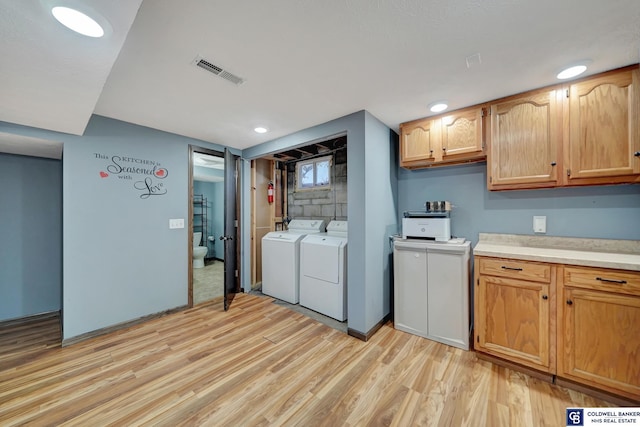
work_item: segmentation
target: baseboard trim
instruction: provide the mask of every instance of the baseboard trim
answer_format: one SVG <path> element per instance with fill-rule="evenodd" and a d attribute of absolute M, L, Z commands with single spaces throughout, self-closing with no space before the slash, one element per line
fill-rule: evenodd
<path fill-rule="evenodd" d="M 16 318 L 9 319 L 0 321 L 0 328 L 35 322 L 51 318 L 60 318 L 60 310 L 52 311 L 39 313 Z"/>
<path fill-rule="evenodd" d="M 144 316 L 128 321 L 123 322 L 110 326 L 82 334 L 77 336 L 62 340 L 62 347 L 66 347 L 89 339 L 104 335 L 149 321 L 161 317 L 188 309 L 188 305 L 184 305 L 175 308 Z"/>
<path fill-rule="evenodd" d="M 517 371 L 522 372 L 530 376 L 550 383 L 586 394 L 602 400 L 610 402 L 622 407 L 637 406 L 640 404 L 640 400 L 634 400 L 629 397 L 594 388 L 587 385 L 576 382 L 548 373 L 544 372 L 513 362 L 502 359 L 498 357 L 480 352 L 476 350 L 476 355 L 478 359 L 483 360 Z"/>
<path fill-rule="evenodd" d="M 366 342 L 391 318 L 391 314 L 389 313 L 375 325 L 366 333 L 363 333 L 354 329 L 347 328 L 347 333 L 348 335 L 356 338 Z"/>
<path fill-rule="evenodd" d="M 476 351 L 476 355 L 478 359 L 484 360 L 510 369 L 515 371 L 519 371 L 524 373 L 530 376 L 549 383 L 553 383 L 554 378 L 554 374 L 547 373 L 513 362 L 509 361 L 490 355 L 480 352 Z"/>
<path fill-rule="evenodd" d="M 622 407 L 634 407 L 640 405 L 640 400 L 636 400 L 604 391 L 592 388 L 592 387 L 559 377 L 556 377 L 556 385 L 572 389 L 597 398 L 603 400 L 610 402 Z"/>

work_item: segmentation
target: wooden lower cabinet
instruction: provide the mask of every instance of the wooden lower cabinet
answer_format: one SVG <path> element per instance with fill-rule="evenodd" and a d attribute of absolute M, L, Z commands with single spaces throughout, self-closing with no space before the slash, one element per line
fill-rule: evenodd
<path fill-rule="evenodd" d="M 640 403 L 640 272 L 585 267 L 476 256 L 474 289 L 475 350 L 508 361 L 599 390 L 620 396 Z"/>
<path fill-rule="evenodd" d="M 550 323 L 554 299 L 552 284 L 552 275 L 533 276 L 535 281 L 521 279 L 544 270 L 553 270 L 551 266 L 537 263 L 476 257 L 475 317 L 476 331 L 476 350 L 546 372 L 554 373 L 555 367 L 554 341 L 556 336 L 551 333 Z M 482 274 L 487 272 L 501 276 Z"/>
<path fill-rule="evenodd" d="M 561 269 L 564 277 L 558 302 L 558 376 L 628 397 L 634 400 L 640 400 L 640 274 L 601 269 L 566 267 Z M 613 293 L 611 287 L 617 287 Z"/>

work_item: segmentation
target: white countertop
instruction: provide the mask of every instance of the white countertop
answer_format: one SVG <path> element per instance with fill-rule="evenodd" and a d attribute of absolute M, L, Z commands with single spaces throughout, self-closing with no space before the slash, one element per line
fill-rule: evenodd
<path fill-rule="evenodd" d="M 594 267 L 640 271 L 640 241 L 624 240 L 592 239 L 569 238 L 544 236 L 508 235 L 500 234 L 480 233 L 478 244 L 474 248 L 474 255 L 517 259 Z"/>

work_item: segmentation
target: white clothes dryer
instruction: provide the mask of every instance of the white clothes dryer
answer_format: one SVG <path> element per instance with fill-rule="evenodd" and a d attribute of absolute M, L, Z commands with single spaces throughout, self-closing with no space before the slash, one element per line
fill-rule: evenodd
<path fill-rule="evenodd" d="M 302 241 L 300 247 L 301 268 L 300 273 L 300 305 L 340 321 L 347 320 L 347 259 L 348 225 L 347 221 L 331 221 L 327 227 L 327 233 L 308 235 Z"/>
<path fill-rule="evenodd" d="M 305 220 L 295 219 L 290 222 L 287 231 L 276 231 L 267 233 L 262 239 L 262 293 L 296 305 L 299 301 L 299 283 L 300 261 L 299 249 L 301 240 L 309 234 L 324 232 L 325 226 L 324 220 Z"/>

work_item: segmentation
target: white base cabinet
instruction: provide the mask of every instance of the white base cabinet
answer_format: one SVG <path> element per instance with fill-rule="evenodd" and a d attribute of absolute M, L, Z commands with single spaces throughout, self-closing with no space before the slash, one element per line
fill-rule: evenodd
<path fill-rule="evenodd" d="M 469 280 L 470 242 L 458 243 L 442 243 L 413 239 L 396 239 L 394 246 L 394 328 L 466 350 L 469 350 L 469 315 L 470 311 L 469 298 Z"/>

